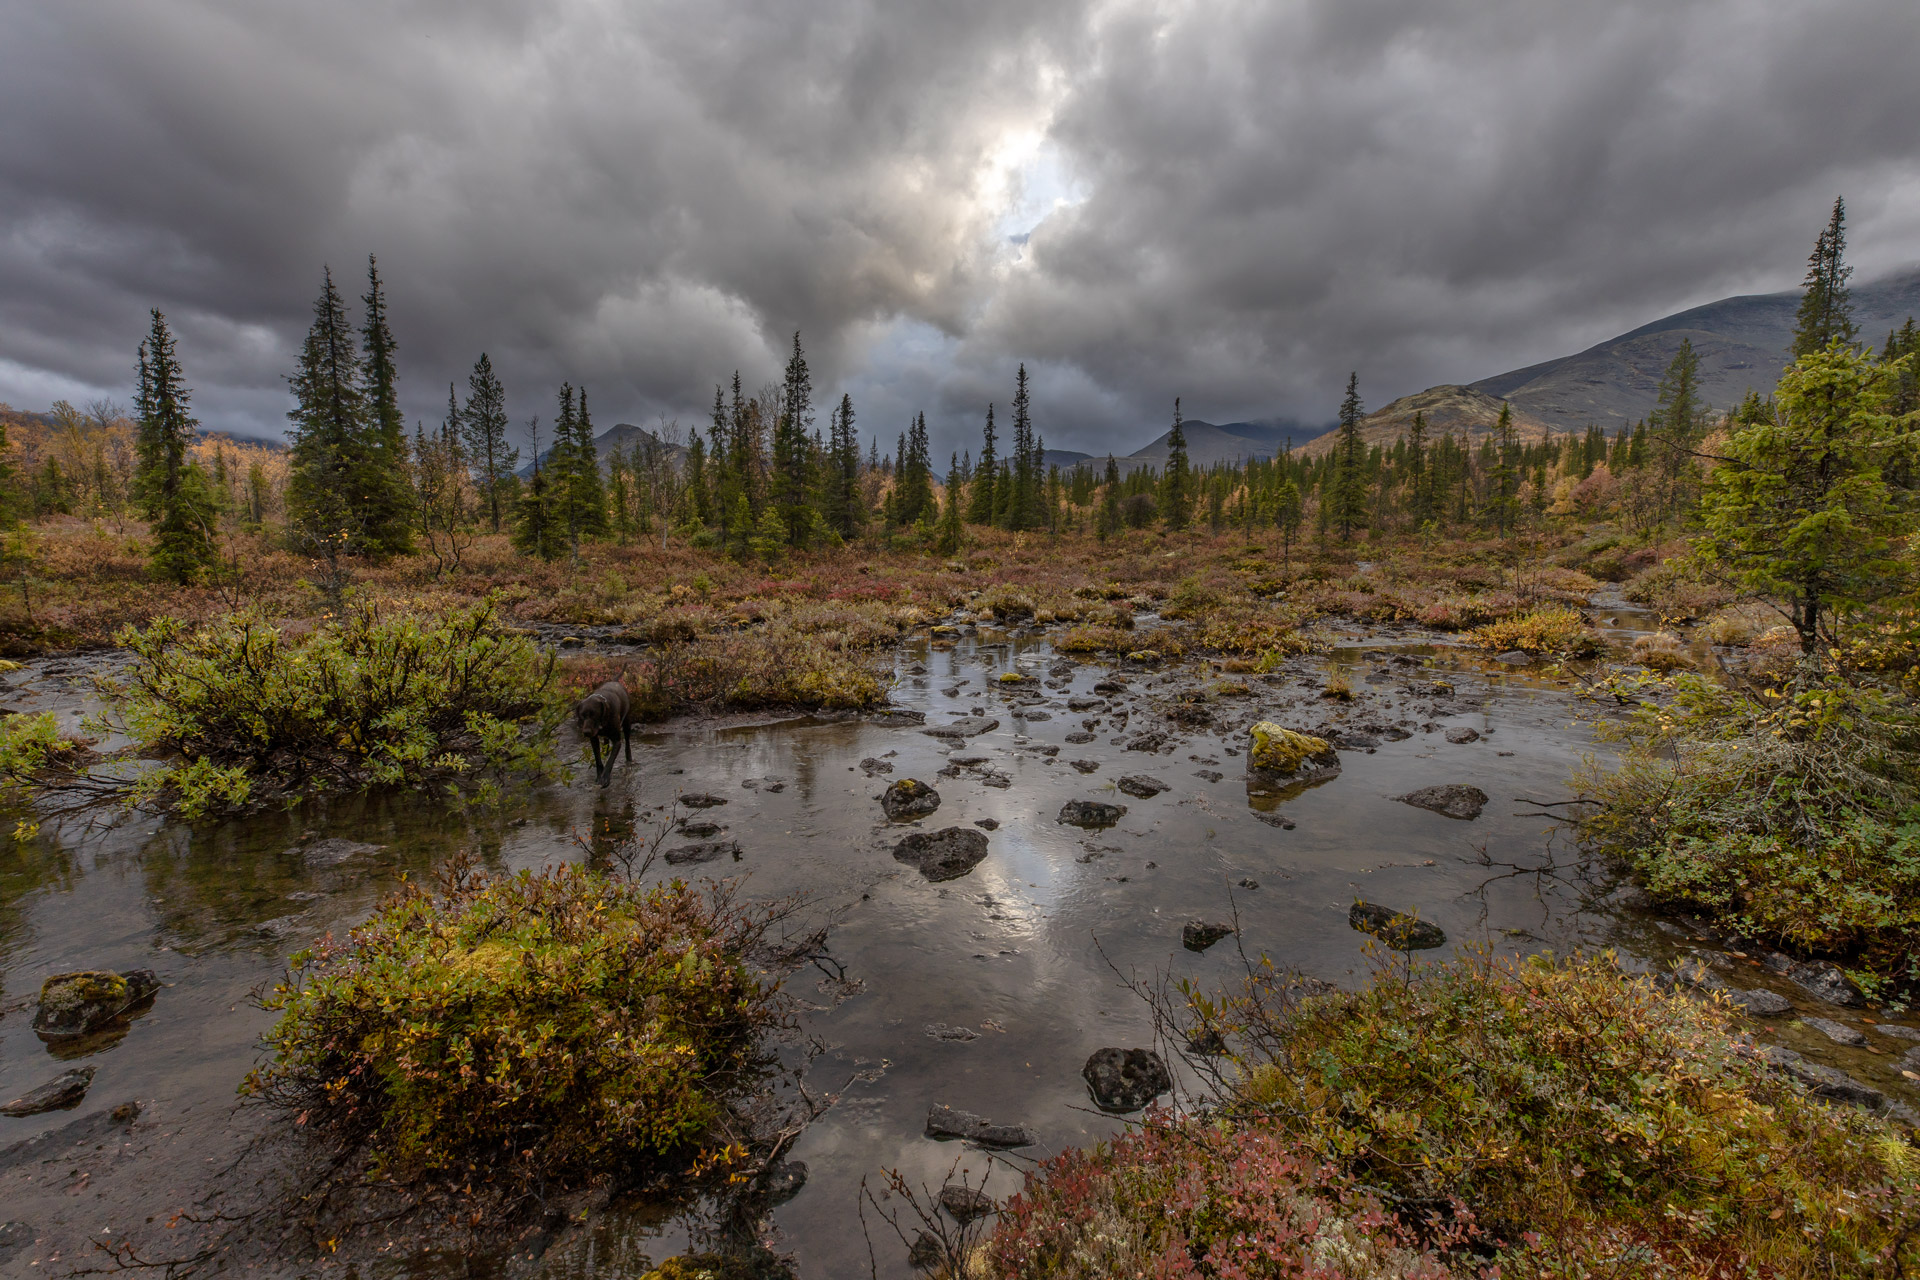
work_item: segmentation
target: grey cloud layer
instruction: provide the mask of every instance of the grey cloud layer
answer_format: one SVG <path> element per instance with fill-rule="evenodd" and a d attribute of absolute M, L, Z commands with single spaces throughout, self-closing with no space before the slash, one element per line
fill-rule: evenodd
<path fill-rule="evenodd" d="M 1295 0 L 1289 3 L 779 3 L 774 0 L 263 5 L 234 0 L 0 1 L 0 397 L 27 406 L 46 387 L 124 389 L 145 306 L 169 310 L 210 424 L 277 428 L 286 372 L 324 261 L 356 285 L 364 253 L 378 251 L 389 284 L 412 410 L 427 416 L 483 347 L 505 371 L 517 416 L 543 411 L 560 378 L 589 384 L 602 419 L 697 414 L 719 376 L 771 377 L 791 329 L 804 328 L 822 389 L 852 386 L 865 424 L 889 435 L 919 406 L 956 440 L 1024 358 L 1039 371 L 1041 427 L 1057 446 L 1127 444 L 1180 393 L 1196 416 L 1324 415 L 1354 366 L 1373 400 L 1558 354 L 1688 302 L 1792 282 L 1833 193 L 1849 194 L 1857 258 L 1868 268 L 1920 260 L 1920 164 L 1911 141 L 1920 110 L 1920 31 L 1907 0 L 1697 0 L 1689 4 L 1536 0 Z M 1076 199 L 1045 216 L 1019 251 L 1004 243 L 1008 147 L 1040 137 Z"/>

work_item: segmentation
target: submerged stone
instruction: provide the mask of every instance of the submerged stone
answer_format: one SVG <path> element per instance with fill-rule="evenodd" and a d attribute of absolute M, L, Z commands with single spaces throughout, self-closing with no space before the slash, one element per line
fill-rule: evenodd
<path fill-rule="evenodd" d="M 996 1212 L 998 1207 L 995 1201 L 979 1189 L 967 1186 L 963 1183 L 952 1183 L 943 1187 L 938 1198 L 940 1207 L 959 1222 L 965 1223 Z"/>
<path fill-rule="evenodd" d="M 1091 800 L 1074 800 L 1066 803 L 1058 813 L 1057 822 L 1087 828 L 1109 827 L 1115 824 L 1127 813 L 1127 806 Z"/>
<path fill-rule="evenodd" d="M 1808 1016 L 1804 1016 L 1798 1020 L 1805 1026 L 1822 1034 L 1835 1043 L 1855 1047 L 1866 1046 L 1867 1040 L 1863 1033 L 1856 1029 L 1830 1019 Z"/>
<path fill-rule="evenodd" d="M 1164 1062 L 1153 1050 L 1108 1047 L 1095 1051 L 1084 1064 L 1082 1074 L 1097 1105 L 1104 1110 L 1123 1113 L 1141 1110 L 1162 1094 L 1172 1090 L 1173 1082 Z"/>
<path fill-rule="evenodd" d="M 1137 798 L 1151 798 L 1169 789 L 1168 784 L 1150 776 L 1137 774 L 1124 776 L 1115 784 L 1119 790 Z"/>
<path fill-rule="evenodd" d="M 1182 928 L 1182 943 L 1186 949 L 1197 952 L 1203 952 L 1219 941 L 1235 932 L 1233 925 L 1226 922 L 1217 922 L 1190 920 Z"/>
<path fill-rule="evenodd" d="M 67 1071 L 4 1105 L 0 1105 L 0 1115 L 15 1117 L 26 1117 L 58 1109 L 69 1109 L 79 1104 L 84 1098 L 95 1072 L 94 1066 L 86 1066 Z"/>
<path fill-rule="evenodd" d="M 1017 1147 L 1031 1145 L 1037 1139 L 1025 1126 L 997 1124 L 979 1115 L 936 1103 L 930 1109 L 926 1124 L 927 1136 L 938 1139 L 961 1139 L 992 1147 Z"/>
<path fill-rule="evenodd" d="M 1478 788 L 1467 784 L 1443 784 L 1419 789 L 1396 798 L 1402 803 L 1421 808 L 1460 820 L 1472 820 L 1478 817 L 1489 800 L 1488 796 Z"/>
<path fill-rule="evenodd" d="M 152 970 L 140 969 L 121 974 L 109 971 L 82 971 L 52 976 L 43 984 L 33 1028 L 43 1039 L 63 1039 L 83 1036 L 100 1029 L 159 989 L 159 980 Z"/>
<path fill-rule="evenodd" d="M 687 845 L 667 851 L 663 860 L 669 865 L 678 866 L 704 863 L 730 857 L 738 861 L 741 851 L 738 842 L 734 840 L 718 840 Z"/>
<path fill-rule="evenodd" d="M 917 832 L 906 837 L 895 846 L 892 856 L 897 860 L 915 866 L 929 881 L 940 882 L 956 879 L 969 873 L 988 854 L 989 842 L 985 833 L 976 829 L 953 827 L 934 832 Z"/>
<path fill-rule="evenodd" d="M 1762 988 L 1727 991 L 1727 999 L 1750 1014 L 1758 1016 L 1778 1016 L 1792 1011 L 1793 1006 L 1790 1000 L 1775 992 Z"/>
<path fill-rule="evenodd" d="M 1349 922 L 1352 929 L 1374 935 L 1398 950 L 1413 950 L 1437 948 L 1446 945 L 1446 935 L 1439 927 L 1387 907 L 1362 901 L 1354 903 L 1349 914 Z"/>
<path fill-rule="evenodd" d="M 919 780 L 907 778 L 892 783 L 881 796 L 882 807 L 889 818 L 895 820 L 909 820 L 923 817 L 935 811 L 942 801 L 937 790 Z"/>

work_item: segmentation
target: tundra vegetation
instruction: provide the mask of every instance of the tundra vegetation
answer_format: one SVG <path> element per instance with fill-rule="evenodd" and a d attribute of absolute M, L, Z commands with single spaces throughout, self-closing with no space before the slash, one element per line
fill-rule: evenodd
<path fill-rule="evenodd" d="M 887 449 L 860 432 L 851 396 L 818 397 L 798 333 L 781 381 L 750 391 L 737 373 L 716 385 L 710 415 L 602 450 L 583 386 L 540 393 L 554 416 L 523 462 L 509 435 L 508 394 L 485 354 L 449 386 L 444 420 L 406 435 L 397 415 L 400 349 L 372 261 L 358 323 L 328 275 L 292 383 L 291 450 L 201 434 L 191 412 L 190 360 L 157 310 L 138 349 L 136 403 L 0 413 L 0 644 L 13 657 L 113 643 L 129 658 L 88 741 L 42 716 L 0 718 L 0 787 L 25 828 L 49 796 L 117 796 L 194 817 L 336 790 L 402 786 L 489 800 L 554 769 L 553 733 L 573 698 L 619 678 L 639 719 L 788 708 L 851 712 L 885 705 L 894 647 L 909 633 L 967 623 L 1048 627 L 1059 650 L 1125 661 L 1204 661 L 1227 677 L 1271 671 L 1336 625 L 1394 625 L 1440 632 L 1507 660 L 1562 664 L 1619 750 L 1587 764 L 1572 819 L 1589 850 L 1623 865 L 1660 906 L 1702 915 L 1759 944 L 1836 963 L 1870 996 L 1897 1009 L 1920 995 L 1920 577 L 1920 333 L 1913 321 L 1869 347 L 1851 322 L 1839 205 L 1814 254 L 1792 359 L 1772 396 L 1710 411 L 1683 342 L 1648 419 L 1619 432 L 1524 432 L 1508 410 L 1478 433 L 1367 438 L 1358 375 L 1349 380 L 1331 447 L 1206 467 L 1190 463 L 1178 401 L 1164 467 L 1051 466 L 1024 367 L 1005 406 L 984 406 L 981 445 L 937 470 L 923 414 Z M 1382 977 L 1364 992 L 1299 1001 L 1271 974 L 1227 998 L 1190 993 L 1185 1011 L 1225 1038 L 1214 1111 L 1157 1117 L 1132 1136 L 1044 1164 L 967 1268 L 998 1276 L 1895 1276 L 1918 1268 L 1913 1149 L 1887 1124 L 1817 1102 L 1763 1068 L 1725 1007 L 1663 994 L 1597 960 L 1504 965 L 1468 958 Z M 578 1178 L 609 1162 L 668 1167 L 730 1142 L 719 1096 L 774 1015 L 738 906 L 688 889 L 559 872 L 514 880 L 458 875 L 436 894 L 411 886 L 352 935 L 296 957 L 258 1092 L 300 1105 L 392 1177 L 445 1177 L 484 1164 L 517 1186 Z M 1655 611 L 1663 631 L 1608 661 L 1590 613 L 1607 587 Z M 151 769 L 94 752 L 111 729 L 125 729 Z M 618 662 L 574 641 L 590 635 L 635 646 Z"/>

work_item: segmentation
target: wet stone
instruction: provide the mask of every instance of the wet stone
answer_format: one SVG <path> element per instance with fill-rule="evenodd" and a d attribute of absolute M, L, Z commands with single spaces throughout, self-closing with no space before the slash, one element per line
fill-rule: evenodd
<path fill-rule="evenodd" d="M 1075 697 L 1068 699 L 1067 706 L 1070 711 L 1078 713 L 1087 713 L 1104 711 L 1107 705 L 1104 699 L 1098 698 Z"/>
<path fill-rule="evenodd" d="M 1068 762 L 1074 769 L 1083 774 L 1090 774 L 1097 771 L 1101 767 L 1099 761 L 1081 759 Z"/>
<path fill-rule="evenodd" d="M 930 1109 L 926 1124 L 926 1136 L 938 1139 L 960 1139 L 974 1142 L 984 1146 L 1009 1148 L 1030 1145 L 1037 1139 L 1025 1126 L 997 1124 L 980 1115 L 935 1103 Z"/>
<path fill-rule="evenodd" d="M 1052 720 L 1052 714 L 1044 710 L 1015 711 L 1016 717 L 1029 722 L 1043 722 Z"/>
<path fill-rule="evenodd" d="M 1786 976 L 1792 981 L 1816 996 L 1831 1003 L 1847 1007 L 1859 1007 L 1865 1004 L 1855 986 L 1837 966 L 1824 962 L 1809 962 L 1794 965 L 1786 971 Z"/>
<path fill-rule="evenodd" d="M 1127 813 L 1127 806 L 1091 800 L 1074 800 L 1066 803 L 1059 812 L 1056 822 L 1087 828 L 1109 827 L 1115 824 Z"/>
<path fill-rule="evenodd" d="M 327 838 L 296 847 L 288 851 L 288 855 L 297 855 L 306 866 L 317 869 L 339 866 L 355 858 L 378 852 L 383 846 L 339 838 Z"/>
<path fill-rule="evenodd" d="M 928 1037 L 943 1042 L 969 1042 L 979 1038 L 979 1033 L 969 1028 L 941 1023 L 930 1023 L 925 1025 L 924 1031 Z"/>
<path fill-rule="evenodd" d="M 1094 741 L 1096 734 L 1086 731 L 1076 731 L 1065 736 L 1064 742 L 1073 745 L 1082 745 Z"/>
<path fill-rule="evenodd" d="M 959 1183 L 943 1186 L 938 1198 L 940 1208 L 961 1223 L 966 1223 L 997 1212 L 997 1203 L 982 1191 Z"/>
<path fill-rule="evenodd" d="M 32 1028 L 45 1040 L 77 1038 L 98 1030 L 159 990 L 160 982 L 152 970 L 142 969 L 121 974 L 108 971 L 82 971 L 52 976 L 43 984 Z"/>
<path fill-rule="evenodd" d="M 1887 1099 L 1882 1092 L 1858 1081 L 1838 1069 L 1808 1061 L 1798 1053 L 1780 1046 L 1768 1045 L 1760 1049 L 1761 1056 L 1777 1071 L 1794 1079 L 1805 1086 L 1813 1095 L 1871 1109 L 1883 1106 Z"/>
<path fill-rule="evenodd" d="M 805 1185 L 809 1172 L 807 1162 L 798 1160 L 788 1161 L 782 1160 L 771 1167 L 762 1178 L 760 1182 L 761 1191 L 769 1203 L 777 1205 L 793 1198 Z"/>
<path fill-rule="evenodd" d="M 1210 783 L 1218 783 L 1224 776 L 1219 770 L 1200 769 L 1194 772 L 1193 776 L 1200 778 Z"/>
<path fill-rule="evenodd" d="M 1900 1040 L 1920 1042 L 1920 1028 L 1916 1028 L 1898 1024 L 1878 1024 L 1875 1029 L 1883 1035 Z"/>
<path fill-rule="evenodd" d="M 1525 666 L 1533 664 L 1534 658 L 1523 651 L 1511 650 L 1495 655 L 1494 660 L 1501 663 L 1512 666 Z"/>
<path fill-rule="evenodd" d="M 1151 798 L 1169 789 L 1169 784 L 1149 776 L 1136 774 L 1123 776 L 1116 784 L 1118 790 L 1137 798 Z"/>
<path fill-rule="evenodd" d="M 1102 680 L 1092 685 L 1092 691 L 1096 694 L 1111 696 L 1127 693 L 1127 686 L 1120 682 L 1109 680 Z"/>
<path fill-rule="evenodd" d="M 1381 905 L 1357 901 L 1349 911 L 1349 924 L 1353 929 L 1374 935 L 1398 950 L 1416 950 L 1437 948 L 1446 945 L 1446 935 L 1439 927 Z"/>
<path fill-rule="evenodd" d="M 0 1107 L 0 1115 L 15 1117 L 27 1117 L 58 1109 L 69 1109 L 79 1104 L 84 1098 L 96 1070 L 92 1065 L 67 1071 Z"/>
<path fill-rule="evenodd" d="M 920 832 L 909 835 L 894 847 L 893 856 L 896 860 L 915 866 L 929 881 L 942 882 L 959 878 L 967 874 L 985 858 L 989 850 L 988 838 L 981 830 L 953 827 L 930 833 Z"/>
<path fill-rule="evenodd" d="M 941 797 L 936 789 L 916 779 L 902 779 L 893 783 L 882 793 L 881 804 L 888 818 L 897 821 L 917 819 L 933 813 L 941 804 Z"/>
<path fill-rule="evenodd" d="M 723 829 L 721 825 L 712 821 L 683 819 L 676 824 L 681 834 L 694 839 L 707 839 L 718 835 Z"/>
<path fill-rule="evenodd" d="M 1803 1016 L 1798 1020 L 1801 1024 L 1823 1035 L 1837 1044 L 1855 1047 L 1865 1046 L 1867 1042 L 1866 1036 L 1858 1030 L 1830 1019 L 1808 1016 Z"/>
<path fill-rule="evenodd" d="M 1086 1062 L 1081 1073 L 1097 1105 L 1105 1111 L 1124 1113 L 1141 1110 L 1159 1096 L 1171 1090 L 1174 1084 L 1164 1062 L 1153 1050 L 1107 1047 L 1096 1051 Z"/>
<path fill-rule="evenodd" d="M 859 768 L 870 776 L 881 774 L 890 774 L 894 767 L 891 762 L 873 757 L 867 757 L 860 762 Z"/>
<path fill-rule="evenodd" d="M 667 851 L 664 855 L 664 861 L 669 865 L 675 866 L 700 864 L 727 858 L 738 860 L 741 852 L 739 843 L 734 840 L 717 840 L 686 845 Z"/>
<path fill-rule="evenodd" d="M 999 820 L 989 817 L 975 820 L 974 825 L 984 830 L 989 831 L 997 830 L 1000 825 Z"/>
<path fill-rule="evenodd" d="M 946 725 L 930 727 L 923 730 L 927 735 L 947 739 L 963 739 L 979 735 L 999 728 L 1000 723 L 997 718 L 971 716 Z"/>
<path fill-rule="evenodd" d="M 707 793 L 690 793 L 679 797 L 678 803 L 688 808 L 695 809 L 705 809 L 727 804 L 726 798 Z"/>
<path fill-rule="evenodd" d="M 1141 752 L 1158 752 L 1168 743 L 1170 735 L 1163 731 L 1154 730 L 1140 733 L 1125 742 L 1125 750 Z"/>
<path fill-rule="evenodd" d="M 1233 934 L 1235 930 L 1231 923 L 1211 921 L 1188 920 L 1182 928 L 1182 944 L 1186 949 L 1196 952 L 1203 952 L 1219 941 Z"/>
<path fill-rule="evenodd" d="M 1445 784 L 1423 788 L 1398 797 L 1399 802 L 1431 811 L 1457 820 L 1472 820 L 1478 817 L 1490 798 L 1477 787 L 1465 784 Z"/>
<path fill-rule="evenodd" d="M 17 1220 L 0 1222 L 0 1262 L 5 1262 L 21 1251 L 32 1245 L 36 1237 L 34 1229 L 26 1223 Z"/>
<path fill-rule="evenodd" d="M 1445 738 L 1447 742 L 1457 745 L 1469 744 L 1478 741 L 1481 736 L 1476 730 L 1467 726 L 1460 726 L 1446 731 Z"/>

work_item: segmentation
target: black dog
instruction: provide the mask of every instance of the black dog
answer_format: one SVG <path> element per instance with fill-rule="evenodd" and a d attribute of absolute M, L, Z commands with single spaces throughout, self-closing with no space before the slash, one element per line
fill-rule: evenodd
<path fill-rule="evenodd" d="M 575 724 L 591 746 L 597 780 L 602 787 L 609 785 L 620 747 L 624 743 L 627 762 L 632 763 L 630 731 L 631 717 L 631 697 L 621 681 L 610 681 L 601 685 L 578 704 L 574 712 Z M 603 740 L 608 744 L 604 767 L 601 760 L 601 744 Z"/>

